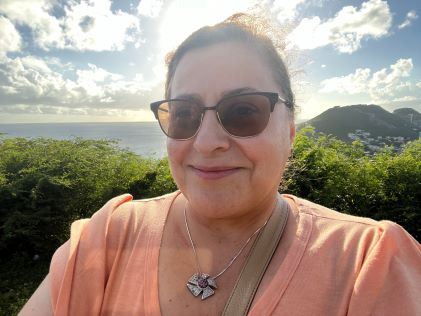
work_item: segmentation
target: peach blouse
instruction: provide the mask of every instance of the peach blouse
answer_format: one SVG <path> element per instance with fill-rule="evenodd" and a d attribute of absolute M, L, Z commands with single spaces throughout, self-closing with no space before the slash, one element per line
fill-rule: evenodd
<path fill-rule="evenodd" d="M 269 315 L 421 315 L 421 245 L 397 224 L 387 221 L 379 221 L 342 214 L 302 199 L 289 195 L 284 195 L 293 207 L 283 239 L 293 240 L 281 262 L 274 257 L 264 277 L 249 314 L 254 316 Z M 52 259 L 50 269 L 51 293 L 54 315 L 151 315 L 160 315 L 158 288 L 158 265 L 159 249 L 165 221 L 172 202 L 180 192 L 173 193 L 152 199 L 133 201 L 131 195 L 123 195 L 112 199 L 90 218 L 76 221 L 72 225 L 70 239 L 57 250 Z M 288 226 L 296 228 L 288 230 Z"/>

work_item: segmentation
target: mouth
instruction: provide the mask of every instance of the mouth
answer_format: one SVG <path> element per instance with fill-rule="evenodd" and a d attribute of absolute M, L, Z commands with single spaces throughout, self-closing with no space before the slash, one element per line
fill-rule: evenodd
<path fill-rule="evenodd" d="M 236 167 L 214 166 L 216 167 L 200 166 L 193 166 L 192 164 L 191 168 L 194 173 L 201 178 L 209 180 L 214 180 L 226 177 L 235 173 L 236 173 L 242 169 L 243 168 Z"/>

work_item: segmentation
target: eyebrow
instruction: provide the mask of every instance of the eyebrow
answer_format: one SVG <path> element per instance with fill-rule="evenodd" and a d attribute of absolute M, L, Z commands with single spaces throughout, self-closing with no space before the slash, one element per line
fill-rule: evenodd
<path fill-rule="evenodd" d="M 233 90 L 225 91 L 222 93 L 222 97 L 228 97 L 236 95 L 247 92 L 256 92 L 260 91 L 254 88 L 248 87 L 242 87 Z"/>
<path fill-rule="evenodd" d="M 242 88 L 232 89 L 234 90 L 223 91 L 222 94 L 221 98 L 229 97 L 232 96 L 247 92 L 258 92 L 259 90 L 249 87 L 240 87 Z M 197 100 L 201 100 L 201 98 L 199 94 L 190 94 L 186 93 L 188 94 L 182 94 L 178 95 L 173 99 L 178 99 Z"/>

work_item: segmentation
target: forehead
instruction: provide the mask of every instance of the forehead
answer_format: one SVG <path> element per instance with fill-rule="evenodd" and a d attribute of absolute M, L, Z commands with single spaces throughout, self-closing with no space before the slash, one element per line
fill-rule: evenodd
<path fill-rule="evenodd" d="M 264 61 L 262 56 L 258 54 L 256 50 L 243 43 L 231 42 L 220 43 L 205 47 L 192 50 L 184 55 L 177 66 L 171 85 L 171 97 L 175 97 L 182 94 L 195 94 L 200 95 L 203 99 L 221 97 L 225 92 L 246 87 L 261 91 L 279 92 L 278 86 L 273 78 L 273 75 L 270 69 Z"/>

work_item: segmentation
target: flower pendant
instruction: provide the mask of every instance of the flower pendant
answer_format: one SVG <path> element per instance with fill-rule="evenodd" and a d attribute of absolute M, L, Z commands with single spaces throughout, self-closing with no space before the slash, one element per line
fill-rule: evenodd
<path fill-rule="evenodd" d="M 211 296 L 215 293 L 214 291 L 217 287 L 215 279 L 210 277 L 209 275 L 202 273 L 199 276 L 199 273 L 195 273 L 189 280 L 187 284 L 188 288 L 195 297 L 199 296 L 202 293 L 201 299 L 203 300 Z"/>

